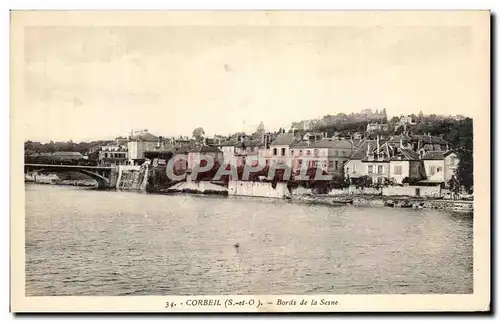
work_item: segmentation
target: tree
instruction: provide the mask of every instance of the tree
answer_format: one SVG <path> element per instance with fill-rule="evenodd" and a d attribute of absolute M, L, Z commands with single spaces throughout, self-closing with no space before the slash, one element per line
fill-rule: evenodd
<path fill-rule="evenodd" d="M 205 134 L 205 132 L 202 127 L 198 127 L 193 130 L 193 137 L 197 143 L 201 143 L 203 141 Z"/>
<path fill-rule="evenodd" d="M 424 116 L 422 111 L 420 111 L 418 115 L 418 120 L 421 121 L 422 120 Z"/>
<path fill-rule="evenodd" d="M 387 122 L 387 115 L 386 108 L 384 108 L 381 113 L 382 117 L 383 117 L 383 121 Z"/>
<path fill-rule="evenodd" d="M 460 184 L 457 178 L 453 175 L 451 179 L 449 180 L 447 184 L 451 192 L 452 191 L 456 193 L 459 192 L 460 188 Z"/>
<path fill-rule="evenodd" d="M 366 175 L 358 178 L 355 183 L 356 188 L 360 188 L 371 187 L 373 182 L 371 177 Z"/>
<path fill-rule="evenodd" d="M 259 139 L 265 134 L 266 130 L 264 126 L 264 123 L 261 121 L 257 128 L 255 133 L 254 134 L 254 138 Z"/>

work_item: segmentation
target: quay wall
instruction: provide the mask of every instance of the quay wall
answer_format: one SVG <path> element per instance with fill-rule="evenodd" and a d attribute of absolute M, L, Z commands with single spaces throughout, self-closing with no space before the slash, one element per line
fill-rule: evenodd
<path fill-rule="evenodd" d="M 436 197 L 441 196 L 441 188 L 438 186 L 388 186 L 381 188 L 368 187 L 362 188 L 358 188 L 352 185 L 347 188 L 337 189 L 333 189 L 327 193 L 331 196 L 351 195 L 374 196 L 410 196 L 415 197 L 419 196 L 424 197 Z M 313 194 L 312 189 L 303 188 L 303 186 L 293 189 L 292 195 Z"/>
<path fill-rule="evenodd" d="M 283 198 L 290 197 L 291 195 L 286 183 L 281 182 L 277 182 L 275 187 L 273 187 L 273 183 L 269 182 L 235 181 L 230 181 L 228 185 L 228 195 L 241 196 L 261 197 L 272 198 Z"/>
<path fill-rule="evenodd" d="M 116 181 L 116 189 L 120 190 L 124 190 L 145 191 L 148 177 L 148 170 L 147 166 L 125 165 L 118 167 L 118 173 Z"/>
<path fill-rule="evenodd" d="M 422 208 L 444 210 L 453 210 L 459 208 L 464 211 L 473 212 L 473 201 L 450 200 L 434 199 L 411 198 L 399 196 L 391 197 L 362 195 L 350 196 L 331 196 L 326 194 L 322 195 L 292 195 L 292 201 L 339 206 L 340 205 L 345 205 L 348 201 L 352 201 L 352 206 L 384 207 L 389 199 L 394 203 L 396 208 L 402 203 L 406 203 L 413 208 Z"/>
<path fill-rule="evenodd" d="M 437 197 L 441 195 L 441 188 L 438 186 L 387 186 L 382 189 L 382 195 L 387 196 L 412 196 L 433 197 Z"/>
<path fill-rule="evenodd" d="M 227 188 L 223 187 L 224 186 L 217 185 L 207 181 L 201 181 L 197 182 L 193 181 L 189 181 L 187 182 L 182 182 L 178 183 L 167 189 L 167 191 L 172 192 L 200 192 L 198 193 L 215 192 L 222 193 L 227 192 Z"/>

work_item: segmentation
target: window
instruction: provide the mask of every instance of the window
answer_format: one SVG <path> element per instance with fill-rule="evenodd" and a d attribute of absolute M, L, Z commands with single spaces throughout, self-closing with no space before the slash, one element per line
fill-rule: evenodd
<path fill-rule="evenodd" d="M 339 161 L 335 161 L 335 170 L 339 170 L 340 166 L 339 165 Z"/>
<path fill-rule="evenodd" d="M 438 172 L 438 173 L 442 171 L 442 168 L 441 167 L 437 167 L 436 172 Z"/>
<path fill-rule="evenodd" d="M 353 164 L 352 173 L 356 173 L 356 164 L 355 163 Z"/>
<path fill-rule="evenodd" d="M 302 156 L 303 155 L 303 151 L 301 150 L 299 150 L 299 155 Z"/>
<path fill-rule="evenodd" d="M 300 158 L 298 161 L 298 166 L 301 167 L 303 162 L 302 158 L 301 160 Z"/>
<path fill-rule="evenodd" d="M 309 150 L 307 150 L 306 154 L 308 155 L 306 156 L 310 156 L 311 155 L 311 151 Z"/>
<path fill-rule="evenodd" d="M 338 156 L 338 151 L 336 150 L 333 151 L 333 156 Z"/>
<path fill-rule="evenodd" d="M 378 167 L 378 172 L 379 174 L 383 174 L 384 173 L 383 168 L 382 164 L 381 166 L 380 164 Z"/>
<path fill-rule="evenodd" d="M 333 168 L 334 166 L 334 161 L 329 161 L 329 168 Z"/>
<path fill-rule="evenodd" d="M 286 148 L 282 148 L 281 151 L 281 155 L 284 156 L 285 156 L 286 150 Z"/>
<path fill-rule="evenodd" d="M 312 167 L 317 167 L 317 161 L 315 160 L 313 161 L 312 161 L 311 165 L 312 163 Z"/>
<path fill-rule="evenodd" d="M 104 153 L 104 158 L 108 158 L 108 153 Z"/>
<path fill-rule="evenodd" d="M 273 155 L 275 155 L 276 157 L 277 153 L 277 148 L 274 148 L 273 151 Z"/>
<path fill-rule="evenodd" d="M 344 151 L 339 151 L 339 156 L 344 156 Z"/>
<path fill-rule="evenodd" d="M 314 149 L 314 156 L 319 156 L 319 149 Z"/>
<path fill-rule="evenodd" d="M 403 174 L 402 173 L 402 166 L 395 166 L 394 169 L 394 174 L 399 175 Z"/>
<path fill-rule="evenodd" d="M 294 154 L 294 150 L 293 149 L 289 152 L 291 152 L 291 156 L 295 155 Z"/>
<path fill-rule="evenodd" d="M 368 172 L 369 174 L 373 173 L 373 166 L 372 165 L 368 165 Z"/>
<path fill-rule="evenodd" d="M 430 175 L 434 175 L 436 171 L 435 166 L 430 166 L 429 169 L 429 173 Z"/>

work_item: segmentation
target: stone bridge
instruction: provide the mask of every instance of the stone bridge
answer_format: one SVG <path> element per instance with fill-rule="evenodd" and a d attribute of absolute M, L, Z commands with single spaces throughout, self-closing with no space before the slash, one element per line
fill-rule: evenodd
<path fill-rule="evenodd" d="M 114 167 L 100 167 L 90 166 L 68 165 L 40 164 L 25 164 L 25 173 L 36 172 L 50 172 L 54 173 L 61 172 L 78 172 L 84 174 L 89 177 L 96 180 L 98 184 L 98 188 L 103 189 L 108 188 L 112 188 L 116 187 L 117 176 L 118 172 L 118 168 Z"/>

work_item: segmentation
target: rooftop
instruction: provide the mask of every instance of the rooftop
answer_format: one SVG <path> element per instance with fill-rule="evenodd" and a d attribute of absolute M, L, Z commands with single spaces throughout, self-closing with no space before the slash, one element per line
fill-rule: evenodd
<path fill-rule="evenodd" d="M 153 142 L 157 142 L 159 138 L 156 136 L 148 132 L 144 132 L 142 133 L 136 134 L 131 136 L 130 139 L 130 141 L 140 141 Z"/>
<path fill-rule="evenodd" d="M 406 161 L 417 160 L 420 158 L 419 157 L 418 153 L 410 149 L 406 148 L 398 148 L 397 150 L 391 158 L 391 160 L 401 160 Z"/>
<path fill-rule="evenodd" d="M 429 151 L 425 153 L 422 157 L 423 160 L 442 160 L 447 156 L 452 153 L 454 153 L 454 151 L 450 150 L 446 151 Z"/>
<path fill-rule="evenodd" d="M 297 143 L 293 144 L 293 147 L 296 148 L 304 147 L 307 148 L 329 148 L 350 149 L 354 149 L 355 147 L 354 143 L 348 140 L 344 140 L 331 138 L 326 138 L 309 142 L 308 144 L 308 141 L 303 140 Z"/>
<path fill-rule="evenodd" d="M 295 137 L 293 133 L 280 133 L 276 138 L 271 144 L 272 145 L 290 145 L 297 141 L 298 141 Z"/>
<path fill-rule="evenodd" d="M 206 146 L 201 146 L 193 148 L 194 149 L 189 150 L 190 154 L 192 152 L 197 153 L 195 152 L 202 153 L 206 153 L 215 152 L 222 153 L 222 151 L 216 147 L 210 146 L 208 146 L 204 145 Z"/>
<path fill-rule="evenodd" d="M 359 144 L 357 148 L 350 158 L 350 160 L 361 160 L 366 157 L 367 152 L 368 150 L 368 146 L 370 145 L 373 151 L 376 147 L 376 143 L 377 144 L 376 140 L 363 139 Z"/>

